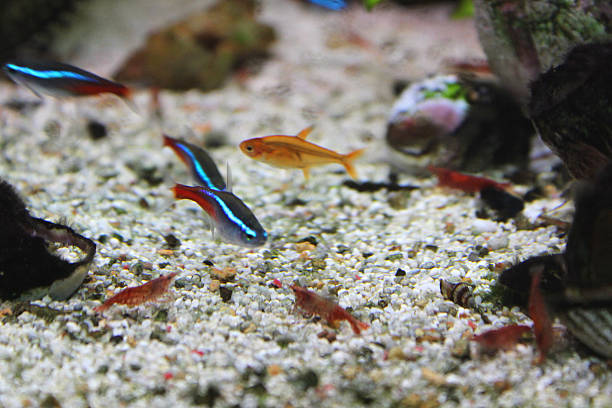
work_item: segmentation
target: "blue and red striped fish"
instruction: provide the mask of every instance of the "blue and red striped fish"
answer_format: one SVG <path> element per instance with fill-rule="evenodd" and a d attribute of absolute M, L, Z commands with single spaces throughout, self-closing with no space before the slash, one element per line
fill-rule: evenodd
<path fill-rule="evenodd" d="M 176 139 L 164 134 L 163 136 L 164 140 L 163 145 L 172 148 L 179 157 L 189 168 L 193 177 L 198 183 L 212 190 L 225 190 L 227 186 L 225 182 L 213 160 L 205 150 L 195 145 L 186 142 L 180 139 Z"/>
<path fill-rule="evenodd" d="M 125 99 L 129 99 L 131 92 L 130 88 L 71 65 L 53 62 L 48 63 L 36 62 L 29 63 L 9 62 L 3 66 L 4 72 L 15 82 L 28 88 L 40 98 L 44 94 L 60 98 L 70 96 L 84 96 L 97 95 L 103 93 L 111 93 Z"/>
<path fill-rule="evenodd" d="M 216 228 L 221 238 L 226 242 L 249 247 L 256 247 L 264 245 L 267 239 L 267 233 L 249 208 L 236 196 L 231 192 L 212 189 L 202 186 L 188 186 L 180 184 L 176 184 L 173 188 L 175 198 L 180 199 L 188 199 L 197 203 L 210 217 L 214 228 Z"/>
<path fill-rule="evenodd" d="M 342 0 L 309 0 L 310 2 L 311 3 L 326 8 L 330 10 L 337 11 L 344 9 L 347 6 L 346 1 Z"/>

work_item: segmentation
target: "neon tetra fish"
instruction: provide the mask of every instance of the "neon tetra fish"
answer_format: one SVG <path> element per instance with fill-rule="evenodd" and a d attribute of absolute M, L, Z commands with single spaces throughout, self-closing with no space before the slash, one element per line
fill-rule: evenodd
<path fill-rule="evenodd" d="M 26 63 L 8 62 L 3 67 L 4 72 L 15 82 L 28 88 L 35 94 L 40 97 L 44 94 L 60 98 L 71 96 L 89 96 L 104 93 L 111 93 L 125 99 L 130 97 L 131 89 L 123 85 L 98 76 L 92 73 L 71 65 L 60 63 Z"/>
<path fill-rule="evenodd" d="M 198 183 L 212 190 L 225 190 L 227 186 L 217 167 L 211 157 L 204 149 L 179 139 L 172 138 L 164 134 L 164 146 L 171 147 L 183 162 L 189 167 L 193 177 Z"/>
<path fill-rule="evenodd" d="M 188 186 L 180 184 L 176 184 L 173 190 L 176 199 L 189 199 L 196 202 L 210 217 L 214 228 L 218 230 L 219 234 L 224 241 L 238 245 L 250 247 L 256 247 L 264 245 L 267 238 L 267 234 L 254 215 L 248 207 L 236 196 L 232 192 L 210 189 L 203 186 Z"/>
<path fill-rule="evenodd" d="M 239 147 L 245 154 L 253 159 L 263 162 L 276 167 L 285 168 L 301 168 L 305 177 L 309 178 L 309 167 L 331 163 L 338 163 L 343 165 L 352 178 L 358 178 L 352 162 L 363 153 L 363 149 L 357 150 L 347 154 L 341 154 L 309 142 L 305 140 L 308 135 L 312 130 L 312 126 L 304 129 L 295 136 L 281 135 L 274 135 L 258 138 L 254 138 L 246 140 L 240 143 Z"/>

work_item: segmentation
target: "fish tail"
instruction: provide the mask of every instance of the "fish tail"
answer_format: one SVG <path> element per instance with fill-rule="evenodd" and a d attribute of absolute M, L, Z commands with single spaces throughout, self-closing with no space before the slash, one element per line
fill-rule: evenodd
<path fill-rule="evenodd" d="M 181 184 L 176 184 L 175 186 L 170 189 L 173 191 L 175 199 L 190 199 L 192 196 L 191 191 L 189 187 Z"/>
<path fill-rule="evenodd" d="M 163 146 L 166 147 L 173 147 L 173 139 L 169 136 L 164 133 L 163 135 L 162 133 L 163 139 Z"/>
<path fill-rule="evenodd" d="M 358 179 L 357 174 L 353 164 L 354 161 L 362 155 L 365 149 L 359 149 L 347 154 L 342 157 L 342 163 L 346 169 L 347 173 L 354 179 Z"/>
<path fill-rule="evenodd" d="M 131 88 L 125 87 L 125 88 L 120 90 L 117 94 L 126 104 L 133 112 L 139 115 L 141 115 L 141 113 L 139 109 L 136 105 L 133 96 L 133 92 Z"/>

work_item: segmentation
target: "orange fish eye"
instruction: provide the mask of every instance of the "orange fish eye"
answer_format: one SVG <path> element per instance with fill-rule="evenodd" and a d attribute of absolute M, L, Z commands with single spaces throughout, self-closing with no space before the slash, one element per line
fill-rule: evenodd
<path fill-rule="evenodd" d="M 252 152 L 254 150 L 253 146 L 249 144 L 250 145 L 245 145 L 245 150 L 249 152 Z"/>

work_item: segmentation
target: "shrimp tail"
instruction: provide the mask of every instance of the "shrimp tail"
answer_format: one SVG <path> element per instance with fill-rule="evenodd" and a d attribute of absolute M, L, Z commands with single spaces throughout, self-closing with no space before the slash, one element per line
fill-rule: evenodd
<path fill-rule="evenodd" d="M 111 305 L 111 303 L 108 303 L 106 302 L 94 308 L 93 311 L 97 313 L 101 313 L 107 310 Z"/>
<path fill-rule="evenodd" d="M 360 334 L 361 330 L 365 330 L 369 328 L 371 326 L 370 325 L 364 322 L 362 322 L 351 316 L 349 320 L 350 326 L 351 324 L 352 329 L 355 334 Z"/>
<path fill-rule="evenodd" d="M 343 165 L 348 173 L 353 179 L 358 179 L 357 174 L 353 162 L 362 155 L 365 149 L 359 149 L 354 151 L 343 156 L 341 161 Z"/>

